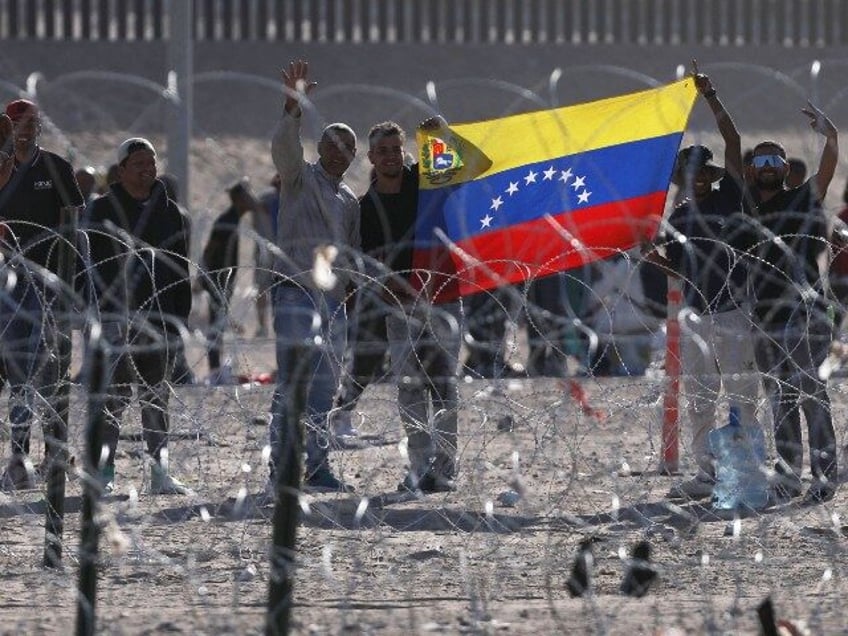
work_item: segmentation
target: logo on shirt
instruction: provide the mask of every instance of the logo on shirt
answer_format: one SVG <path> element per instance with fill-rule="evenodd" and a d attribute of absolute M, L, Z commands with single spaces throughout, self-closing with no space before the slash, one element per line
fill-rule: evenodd
<path fill-rule="evenodd" d="M 49 190 L 53 189 L 52 180 L 38 180 L 34 181 L 34 190 Z"/>

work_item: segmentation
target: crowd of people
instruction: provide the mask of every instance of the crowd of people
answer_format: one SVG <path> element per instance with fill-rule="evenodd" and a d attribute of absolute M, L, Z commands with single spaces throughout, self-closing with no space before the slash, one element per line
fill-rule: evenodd
<path fill-rule="evenodd" d="M 762 428 L 756 413 L 761 382 L 773 419 L 777 459 L 773 475 L 773 500 L 787 500 L 802 495 L 810 503 L 831 500 L 837 487 L 837 447 L 826 380 L 819 372 L 837 328 L 830 308 L 839 301 L 831 297 L 818 262 L 833 240 L 822 203 L 835 173 L 838 159 L 838 132 L 830 119 L 810 103 L 803 110 L 813 130 L 826 139 L 815 175 L 793 187 L 787 183 L 791 168 L 783 145 L 770 139 L 758 143 L 743 161 L 739 133 L 708 77 L 695 71 L 696 86 L 711 109 L 724 143 L 724 167 L 716 166 L 709 148 L 694 145 L 680 151 L 674 177 L 683 197 L 668 219 L 662 255 L 653 245 L 646 247 L 646 255 L 682 281 L 685 309 L 682 313 L 681 359 L 692 434 L 691 452 L 698 468 L 695 477 L 672 488 L 672 496 L 709 497 L 716 480 L 715 461 L 709 442 L 709 433 L 723 418 L 716 413 L 721 391 L 739 417 L 742 433 L 752 447 Z M 813 482 L 804 494 L 801 479 L 804 455 L 801 427 L 802 412 L 808 429 L 809 461 Z M 834 241 L 838 249 L 845 247 L 837 235 Z"/>
<path fill-rule="evenodd" d="M 379 377 L 394 376 L 405 435 L 406 470 L 397 489 L 417 495 L 456 489 L 460 351 L 467 347 L 466 373 L 482 378 L 608 373 L 639 374 L 649 363 L 652 332 L 660 333 L 665 304 L 651 310 L 648 289 L 653 282 L 632 277 L 634 262 L 646 271 L 679 278 L 683 287 L 682 360 L 696 475 L 672 489 L 671 497 L 709 497 L 717 478 L 708 434 L 724 417 L 718 407 L 722 399 L 737 410 L 745 431 L 761 430 L 758 393 L 765 392 L 774 422 L 777 462 L 774 471 L 775 496 L 821 502 L 833 498 L 837 482 L 837 448 L 826 381 L 817 372 L 841 323 L 847 266 L 841 253 L 827 277 L 819 269 L 823 253 L 844 248 L 843 233 L 833 231 L 821 204 L 834 176 L 838 157 L 837 129 L 812 103 L 802 110 L 825 144 L 813 176 L 776 141 L 764 140 L 743 156 L 740 135 L 709 77 L 693 69 L 695 86 L 711 110 L 724 143 L 724 166 L 717 165 L 709 148 L 699 145 L 680 150 L 673 178 L 679 199 L 655 241 L 619 258 L 458 300 L 452 260 L 435 235 L 422 237 L 420 228 L 433 226 L 418 205 L 418 164 L 408 160 L 406 131 L 393 121 L 378 122 L 367 133 L 367 157 L 372 169 L 369 189 L 359 197 L 344 180 L 360 144 L 353 128 L 337 121 L 322 129 L 315 161 L 306 161 L 301 135 L 304 97 L 315 88 L 306 62 L 294 61 L 282 73 L 285 103 L 270 149 L 277 173 L 268 192 L 256 195 L 245 180 L 228 187 L 230 206 L 216 219 L 202 253 L 194 286 L 208 294 L 208 366 L 213 384 L 221 379 L 223 339 L 239 261 L 239 221 L 249 213 L 254 218 L 257 336 L 267 336 L 269 303 L 278 363 L 271 409 L 268 497 L 274 498 L 279 466 L 293 446 L 306 452 L 304 488 L 344 492 L 355 490 L 331 466 L 332 437 L 357 434 L 350 413 L 366 386 Z M 30 460 L 30 424 L 36 412 L 67 418 L 56 396 L 69 371 L 65 357 L 52 355 L 66 334 L 55 319 L 62 284 L 90 302 L 80 309 L 89 345 L 107 352 L 104 377 L 87 378 L 91 390 L 103 392 L 106 416 L 98 432 L 102 448 L 95 477 L 105 493 L 115 488 L 114 460 L 122 414 L 136 386 L 151 469 L 151 494 L 186 494 L 191 491 L 171 473 L 168 455 L 168 399 L 173 381 L 192 381 L 183 351 L 192 301 L 189 215 L 176 204 L 175 184 L 157 174 L 157 150 L 146 138 L 129 138 L 119 146 L 107 188 L 98 193 L 92 169 L 78 169 L 37 144 L 42 125 L 37 104 L 15 99 L 4 108 L 0 162 L 0 237 L 6 277 L 16 276 L 0 296 L 3 321 L 2 379 L 10 394 L 11 455 L 1 478 L 3 490 L 33 488 L 36 472 Z M 511 320 L 527 328 L 528 359 L 518 365 L 506 349 L 506 326 Z M 807 425 L 812 483 L 803 494 L 801 414 Z M 435 132 L 448 124 L 437 116 L 419 125 Z M 639 293 L 624 294 L 618 279 L 639 282 Z M 429 244 L 429 262 L 415 261 L 413 251 Z M 628 308 L 638 328 L 624 339 Z M 303 440 L 296 417 L 305 410 Z"/>

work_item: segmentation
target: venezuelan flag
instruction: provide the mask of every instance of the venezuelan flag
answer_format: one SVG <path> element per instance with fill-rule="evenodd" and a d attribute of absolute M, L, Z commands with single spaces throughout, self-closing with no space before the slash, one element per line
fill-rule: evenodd
<path fill-rule="evenodd" d="M 677 152 L 697 94 L 692 77 L 661 87 L 582 104 L 431 130 L 418 130 L 419 166 L 419 210 L 413 266 L 432 270 L 434 263 L 444 264 L 449 253 L 454 270 L 440 269 L 456 283 L 444 284 L 439 301 L 570 269 L 626 249 L 655 234 L 661 218 Z"/>

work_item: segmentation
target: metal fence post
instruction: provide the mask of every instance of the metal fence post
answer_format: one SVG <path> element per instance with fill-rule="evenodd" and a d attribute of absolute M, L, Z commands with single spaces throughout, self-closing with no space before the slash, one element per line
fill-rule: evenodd
<path fill-rule="evenodd" d="M 193 92 L 192 88 L 193 66 L 192 2 L 169 2 L 168 7 L 170 22 L 170 31 L 168 35 L 168 91 L 172 100 L 173 112 L 168 128 L 168 171 L 174 174 L 180 186 L 180 193 L 184 203 L 190 200 L 189 161 L 189 154 L 192 125 Z"/>

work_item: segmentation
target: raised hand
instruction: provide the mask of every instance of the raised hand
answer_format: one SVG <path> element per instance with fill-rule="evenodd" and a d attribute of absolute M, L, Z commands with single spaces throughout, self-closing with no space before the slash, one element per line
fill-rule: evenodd
<path fill-rule="evenodd" d="M 706 96 L 709 93 L 714 90 L 708 75 L 699 72 L 697 60 L 693 59 L 692 62 L 692 75 L 697 89 L 701 94 Z"/>
<path fill-rule="evenodd" d="M 813 130 L 826 137 L 829 137 L 836 134 L 837 129 L 828 117 L 808 100 L 807 107 L 801 109 L 802 113 L 806 115 L 810 120 L 810 125 Z"/>
<path fill-rule="evenodd" d="M 282 69 L 281 74 L 286 91 L 286 96 L 285 107 L 287 112 L 296 116 L 300 114 L 300 109 L 298 95 L 307 95 L 318 83 L 308 80 L 308 62 L 303 60 L 290 61 L 287 71 Z"/>
<path fill-rule="evenodd" d="M 434 131 L 449 127 L 446 121 L 443 117 L 436 115 L 421 122 L 418 126 L 419 129 L 426 131 Z"/>

